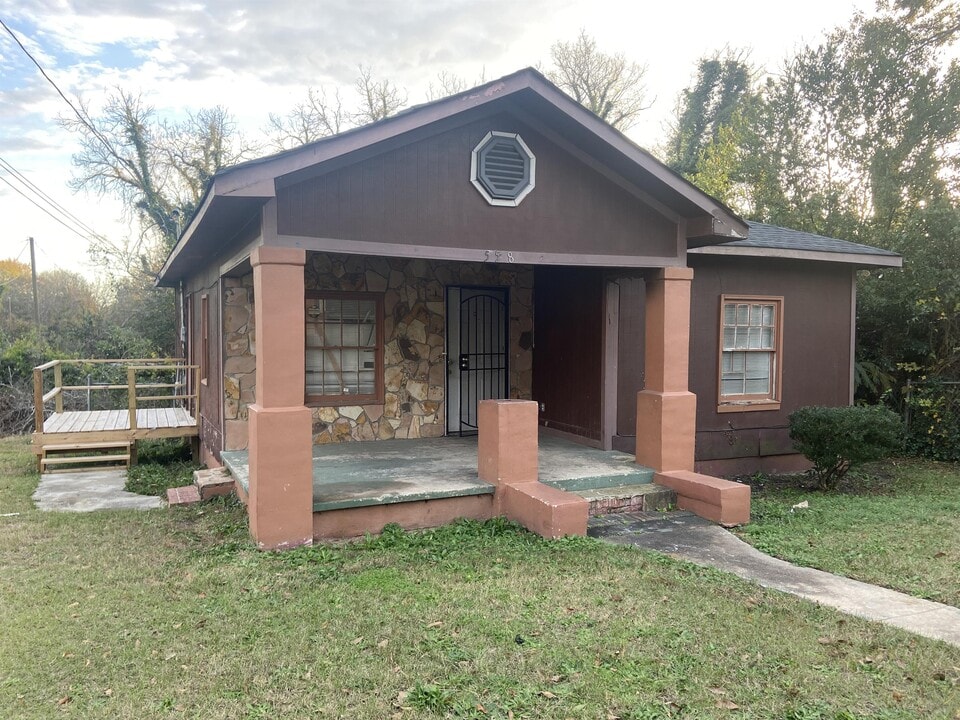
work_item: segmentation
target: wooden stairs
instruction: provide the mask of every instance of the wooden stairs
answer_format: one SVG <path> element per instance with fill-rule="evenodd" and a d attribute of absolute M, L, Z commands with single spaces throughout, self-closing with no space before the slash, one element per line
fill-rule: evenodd
<path fill-rule="evenodd" d="M 39 459 L 40 473 L 83 469 L 100 469 L 104 467 L 116 467 L 122 464 L 126 469 L 130 467 L 131 459 L 135 457 L 135 447 L 133 441 L 119 441 L 89 442 L 78 442 L 41 445 Z"/>

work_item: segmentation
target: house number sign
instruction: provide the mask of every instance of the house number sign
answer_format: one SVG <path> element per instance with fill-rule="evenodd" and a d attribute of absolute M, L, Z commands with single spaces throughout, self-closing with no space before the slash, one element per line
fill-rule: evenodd
<path fill-rule="evenodd" d="M 500 262 L 515 263 L 515 258 L 512 252 L 496 250 L 484 250 L 485 255 L 484 262 Z"/>

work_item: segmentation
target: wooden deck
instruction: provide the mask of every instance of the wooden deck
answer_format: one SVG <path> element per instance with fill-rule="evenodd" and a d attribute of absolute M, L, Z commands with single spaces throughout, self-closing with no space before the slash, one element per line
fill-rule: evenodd
<path fill-rule="evenodd" d="M 86 448 L 92 451 L 127 448 L 133 462 L 136 457 L 136 440 L 188 437 L 196 438 L 200 432 L 197 418 L 199 374 L 198 366 L 188 365 L 178 359 L 143 360 L 57 360 L 34 368 L 35 426 L 33 445 L 41 467 L 46 463 L 53 465 L 60 461 L 47 457 L 54 453 L 81 452 Z M 86 392 L 88 408 L 91 394 L 110 390 L 125 391 L 124 409 L 87 410 L 65 409 L 64 392 Z M 64 367 L 71 365 L 108 365 L 117 379 L 99 384 L 63 384 Z M 75 462 L 96 461 L 95 456 L 75 458 Z M 168 407 L 141 407 L 165 403 Z M 53 376 L 52 387 L 48 390 L 51 371 Z M 187 382 L 191 375 L 193 379 L 189 391 Z M 47 410 L 47 404 L 54 405 L 52 413 Z M 138 374 L 147 378 L 138 383 Z"/>
<path fill-rule="evenodd" d="M 101 410 L 99 411 L 71 411 L 53 414 L 44 421 L 43 434 L 64 433 L 86 433 L 108 431 L 130 431 L 129 414 L 128 410 Z M 151 431 L 167 429 L 192 428 L 196 427 L 196 421 L 184 408 L 161 408 L 157 409 L 137 409 L 136 414 L 136 430 Z"/>

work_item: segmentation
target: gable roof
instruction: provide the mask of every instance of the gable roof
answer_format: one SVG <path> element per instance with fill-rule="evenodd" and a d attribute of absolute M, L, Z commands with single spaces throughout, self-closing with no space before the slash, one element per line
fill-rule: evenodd
<path fill-rule="evenodd" d="M 709 196 L 557 88 L 538 71 L 528 68 L 450 97 L 412 107 L 386 119 L 337 134 L 297 148 L 223 169 L 212 178 L 205 194 L 161 270 L 159 284 L 171 285 L 240 231 L 269 199 L 276 196 L 277 186 L 294 182 L 323 165 L 381 151 L 392 143 L 412 142 L 435 132 L 438 126 L 457 122 L 472 111 L 492 112 L 502 108 L 547 130 L 557 143 L 563 143 L 586 161 L 598 163 L 622 179 L 655 208 L 678 219 L 690 219 L 689 246 L 721 242 L 747 236 L 747 224 L 721 202 Z"/>
<path fill-rule="evenodd" d="M 902 267 L 902 256 L 891 251 L 807 232 L 747 220 L 749 233 L 747 238 L 733 241 L 720 245 L 690 249 L 691 254 L 791 258 L 851 264 L 860 267 Z"/>

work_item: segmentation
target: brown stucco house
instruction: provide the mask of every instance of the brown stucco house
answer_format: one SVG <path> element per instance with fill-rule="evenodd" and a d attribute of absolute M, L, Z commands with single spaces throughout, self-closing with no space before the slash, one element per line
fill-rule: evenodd
<path fill-rule="evenodd" d="M 533 442 L 534 465 L 516 470 L 528 485 L 485 496 L 453 497 L 367 511 L 350 519 L 352 530 L 375 530 L 391 520 L 418 527 L 463 515 L 514 514 L 531 527 L 544 518 L 545 535 L 566 527 L 563 512 L 582 515 L 583 506 L 536 486 L 536 429 L 587 446 L 635 453 L 636 462 L 653 470 L 658 483 L 684 485 L 689 506 L 703 512 L 709 496 L 731 489 L 703 473 L 727 474 L 798 467 L 786 430 L 788 413 L 804 404 L 841 405 L 851 402 L 856 273 L 862 267 L 900 266 L 900 257 L 878 249 L 746 221 L 677 175 L 532 70 L 526 69 L 480 87 L 311 144 L 219 172 L 161 271 L 160 285 L 177 288 L 184 354 L 201 367 L 200 436 L 204 461 L 218 466 L 224 452 L 247 451 L 251 531 L 265 548 L 300 543 L 335 532 L 311 502 L 311 459 L 314 445 L 441 438 L 480 432 L 503 454 L 493 481 L 511 474 L 510 459 Z"/>

